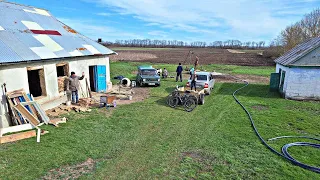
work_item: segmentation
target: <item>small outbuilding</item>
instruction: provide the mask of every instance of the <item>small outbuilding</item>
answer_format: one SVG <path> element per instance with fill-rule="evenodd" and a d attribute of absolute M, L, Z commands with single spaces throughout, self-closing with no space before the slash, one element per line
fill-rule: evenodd
<path fill-rule="evenodd" d="M 271 75 L 276 78 L 271 78 L 271 86 L 277 88 L 282 95 L 287 99 L 302 100 L 320 100 L 320 36 L 309 40 L 297 46 L 282 56 L 275 60 L 276 64 L 276 73 Z"/>
<path fill-rule="evenodd" d="M 64 97 L 64 79 L 69 76 L 72 71 L 79 75 L 85 73 L 86 80 L 80 81 L 82 88 L 86 88 L 86 85 L 90 86 L 92 91 L 100 92 L 104 92 L 111 88 L 109 61 L 109 55 L 115 54 L 115 52 L 84 36 L 67 25 L 61 22 L 46 10 L 18 4 L 0 1 L 0 85 L 6 84 L 6 91 L 12 91 L 22 89 L 27 93 L 32 95 L 39 103 L 44 103 Z M 2 98 L 0 106 L 0 128 L 11 126 L 8 120 L 8 111 L 4 89 L 3 87 L 1 92 Z M 79 93 L 80 97 L 83 95 Z"/>

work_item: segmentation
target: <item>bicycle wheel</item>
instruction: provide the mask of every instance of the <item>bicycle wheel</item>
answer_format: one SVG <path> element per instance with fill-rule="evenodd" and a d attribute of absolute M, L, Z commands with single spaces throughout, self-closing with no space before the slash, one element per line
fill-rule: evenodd
<path fill-rule="evenodd" d="M 170 107 L 174 108 L 178 105 L 179 101 L 179 98 L 177 97 L 171 96 L 170 98 L 169 96 L 167 102 Z"/>
<path fill-rule="evenodd" d="M 196 107 L 197 106 L 197 102 L 192 98 L 190 98 L 186 100 L 184 104 L 184 107 L 185 111 L 189 112 L 193 111 Z"/>

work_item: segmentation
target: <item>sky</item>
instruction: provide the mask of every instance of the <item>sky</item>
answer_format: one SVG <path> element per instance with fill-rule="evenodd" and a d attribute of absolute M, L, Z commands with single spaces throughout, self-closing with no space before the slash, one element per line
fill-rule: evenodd
<path fill-rule="evenodd" d="M 132 39 L 153 39 L 180 40 L 188 42 L 197 41 L 203 41 L 208 43 L 220 40 L 225 41 L 231 39 L 236 39 L 242 41 L 265 41 L 268 43 L 278 35 L 286 27 L 302 19 L 305 14 L 310 12 L 316 8 L 320 8 L 320 0 L 13 0 L 9 1 L 45 9 L 51 12 L 55 17 L 84 35 L 94 39 L 102 38 L 103 41 L 110 41 Z"/>

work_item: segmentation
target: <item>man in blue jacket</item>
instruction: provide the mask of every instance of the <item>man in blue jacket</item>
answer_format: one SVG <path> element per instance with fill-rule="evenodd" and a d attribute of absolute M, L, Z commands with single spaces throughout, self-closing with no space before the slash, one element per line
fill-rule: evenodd
<path fill-rule="evenodd" d="M 180 76 L 180 80 L 182 83 L 182 76 L 183 68 L 180 62 L 179 65 L 177 68 L 176 72 L 177 72 L 176 81 L 177 83 Z"/>

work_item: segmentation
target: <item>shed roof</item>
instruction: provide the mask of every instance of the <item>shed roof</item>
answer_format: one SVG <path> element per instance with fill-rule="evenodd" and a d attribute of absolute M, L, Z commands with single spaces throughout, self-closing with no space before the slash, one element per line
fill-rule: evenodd
<path fill-rule="evenodd" d="M 298 45 L 288 52 L 282 56 L 276 59 L 275 62 L 282 65 L 286 66 L 295 65 L 293 64 L 302 58 L 312 51 L 317 48 L 320 47 L 320 37 L 315 37 L 317 38 L 313 38 L 303 43 Z"/>
<path fill-rule="evenodd" d="M 46 10 L 13 3 L 0 1 L 0 64 L 19 62 L 63 58 L 83 56 L 104 55 L 114 54 L 115 52 L 101 45 L 95 41 L 81 34 L 65 24 L 59 21 Z"/>

